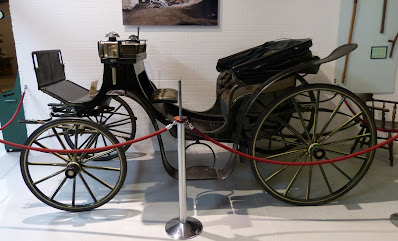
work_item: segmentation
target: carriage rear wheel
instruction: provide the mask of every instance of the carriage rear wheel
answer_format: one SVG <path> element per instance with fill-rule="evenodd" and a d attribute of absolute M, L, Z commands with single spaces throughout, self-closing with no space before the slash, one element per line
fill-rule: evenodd
<path fill-rule="evenodd" d="M 253 129 L 249 150 L 252 155 L 278 161 L 302 163 L 322 161 L 348 155 L 356 139 L 361 141 L 360 151 L 376 144 L 376 131 L 374 121 L 371 114 L 366 106 L 355 94 L 341 87 L 324 84 L 315 84 L 300 87 L 290 90 L 272 102 L 259 118 Z M 267 163 L 252 161 L 252 170 L 262 186 L 272 196 L 285 202 L 297 205 L 319 205 L 335 199 L 348 192 L 358 183 L 368 170 L 373 159 L 375 151 L 373 151 L 339 162 L 321 165 L 305 166 L 272 165 Z M 367 133 L 359 135 L 357 134 L 361 127 L 361 123 L 368 123 L 369 129 Z M 279 153 L 271 153 L 269 150 L 284 150 Z"/>
<path fill-rule="evenodd" d="M 131 108 L 128 103 L 118 96 L 113 96 L 110 101 L 109 108 L 103 111 L 97 116 L 89 116 L 88 119 L 101 125 L 110 131 L 116 138 L 120 142 L 125 142 L 131 140 L 135 138 L 136 130 L 136 118 Z M 108 154 L 97 158 L 96 161 L 105 161 L 113 159 L 117 155 L 114 153 L 108 153 Z M 127 145 L 121 148 L 125 151 L 132 145 Z M 67 143 L 71 146 L 72 140 L 66 139 Z M 93 148 L 97 147 L 98 140 L 94 143 Z"/>
<path fill-rule="evenodd" d="M 103 112 L 98 116 L 91 120 L 96 120 L 94 121 L 102 125 L 112 133 L 116 138 L 119 142 L 123 142 L 134 139 L 136 132 L 136 118 L 131 108 L 125 100 L 118 96 L 114 96 L 111 100 L 109 105 L 112 109 L 108 111 Z M 126 150 L 131 146 L 129 144 L 123 148 Z"/>
<path fill-rule="evenodd" d="M 35 151 L 24 150 L 21 154 L 20 160 L 22 176 L 27 186 L 36 197 L 43 202 L 51 206 L 62 210 L 71 211 L 87 211 L 98 207 L 110 201 L 118 192 L 122 186 L 126 176 L 127 167 L 125 154 L 122 148 L 115 148 L 109 150 L 90 153 L 64 154 L 58 153 L 43 153 Z M 86 149 L 95 147 L 103 147 L 118 143 L 117 139 L 105 128 L 93 122 L 76 118 L 66 118 L 54 120 L 45 124 L 32 133 L 26 142 L 27 146 L 50 149 Z M 106 156 L 110 153 L 114 158 L 105 162 L 93 161 L 102 156 Z M 72 147 L 66 143 L 68 139 L 72 142 Z"/>

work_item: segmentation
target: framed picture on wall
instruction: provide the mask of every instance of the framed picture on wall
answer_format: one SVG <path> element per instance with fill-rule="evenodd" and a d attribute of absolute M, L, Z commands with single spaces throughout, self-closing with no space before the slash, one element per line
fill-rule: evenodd
<path fill-rule="evenodd" d="M 123 25 L 133 25 L 137 26 L 150 25 L 160 26 L 181 25 L 218 25 L 218 12 L 219 0 L 122 0 L 123 16 Z"/>

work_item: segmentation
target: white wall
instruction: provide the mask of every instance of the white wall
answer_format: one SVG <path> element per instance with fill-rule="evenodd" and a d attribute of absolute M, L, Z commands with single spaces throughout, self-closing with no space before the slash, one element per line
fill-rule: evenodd
<path fill-rule="evenodd" d="M 141 27 L 141 38 L 148 39 L 148 57 L 145 62 L 150 77 L 158 87 L 176 87 L 178 78 L 182 77 L 184 107 L 200 110 L 210 108 L 215 99 L 215 89 L 217 74 L 215 67 L 218 59 L 234 53 L 263 43 L 267 41 L 282 38 L 312 38 L 314 45 L 312 49 L 316 55 L 325 56 L 336 47 L 339 5 L 339 1 L 321 0 L 246 0 L 220 0 L 219 27 L 189 27 L 185 26 L 167 27 Z M 103 39 L 105 34 L 110 31 L 117 31 L 123 39 L 136 32 L 135 26 L 122 26 L 122 0 L 42 0 L 38 1 L 12 0 L 10 4 L 21 80 L 21 85 L 28 85 L 28 92 L 24 103 L 26 119 L 47 119 L 49 112 L 47 103 L 55 100 L 38 91 L 31 58 L 31 51 L 47 49 L 62 49 L 65 64 L 67 78 L 87 88 L 91 81 L 102 78 L 102 67 L 97 54 L 97 41 Z M 140 130 L 136 136 L 141 136 L 152 132 L 144 113 L 138 113 Z M 333 80 L 334 64 L 329 64 L 322 67 L 321 72 L 322 81 Z M 169 148 L 173 149 L 175 145 L 172 142 Z M 149 147 L 138 145 L 138 149 Z M 30 126 L 30 131 L 38 126 Z M 151 145 L 150 141 L 144 145 Z"/>

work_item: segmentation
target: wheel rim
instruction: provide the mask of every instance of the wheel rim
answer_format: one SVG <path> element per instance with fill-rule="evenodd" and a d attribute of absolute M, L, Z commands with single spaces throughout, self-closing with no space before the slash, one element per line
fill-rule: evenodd
<path fill-rule="evenodd" d="M 253 155 L 278 161 L 299 162 L 313 162 L 331 159 L 351 154 L 351 148 L 356 140 L 362 141 L 355 151 L 366 149 L 376 143 L 374 122 L 367 108 L 357 96 L 342 88 L 329 85 L 313 85 L 305 87 L 301 87 L 282 96 L 273 102 L 268 109 L 264 112 L 254 128 L 250 149 Z M 355 186 L 368 170 L 374 155 L 374 151 L 336 163 L 311 166 L 282 166 L 263 163 L 253 162 L 253 169 L 254 173 L 264 188 L 273 196 L 283 201 L 299 205 L 315 205 L 330 201 L 342 195 Z M 361 121 L 366 121 L 370 127 L 369 131 L 364 134 L 357 134 L 361 128 Z M 348 108 L 346 104 L 350 106 L 353 112 Z M 273 150 L 283 150 L 277 153 Z"/>
<path fill-rule="evenodd" d="M 85 153 L 73 154 L 47 153 L 41 153 L 34 151 L 23 151 L 21 158 L 21 169 L 24 180 L 28 187 L 36 197 L 45 203 L 56 208 L 68 211 L 86 211 L 101 206 L 110 200 L 120 189 L 123 184 L 126 174 L 126 162 L 124 153 L 120 148 L 104 151 L 89 154 Z M 29 138 L 26 144 L 29 146 L 52 149 L 83 149 L 92 148 L 96 140 L 97 147 L 106 146 L 117 143 L 117 141 L 110 132 L 97 124 L 82 120 L 76 119 L 64 120 L 51 122 L 37 129 Z M 115 158 L 106 162 L 95 162 L 94 160 L 99 156 L 108 154 L 111 153 Z M 73 142 L 72 148 L 67 144 L 66 135 Z"/>

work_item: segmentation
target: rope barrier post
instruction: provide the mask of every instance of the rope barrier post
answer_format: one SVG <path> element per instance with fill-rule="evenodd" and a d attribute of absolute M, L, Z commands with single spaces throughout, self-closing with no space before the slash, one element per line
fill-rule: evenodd
<path fill-rule="evenodd" d="M 172 219 L 166 223 L 165 230 L 168 235 L 172 238 L 178 240 L 190 239 L 195 237 L 199 235 L 202 231 L 203 227 L 202 223 L 198 220 L 191 217 L 187 217 L 187 204 L 186 200 L 187 196 L 186 180 L 185 145 L 185 124 L 188 117 L 182 116 L 181 97 L 181 79 L 179 82 L 179 105 L 180 109 L 179 114 L 181 115 L 174 118 L 177 123 L 178 145 L 178 170 L 179 192 L 179 217 Z"/>
<path fill-rule="evenodd" d="M 393 213 L 390 217 L 390 219 L 391 223 L 397 227 L 398 227 L 398 213 Z"/>

